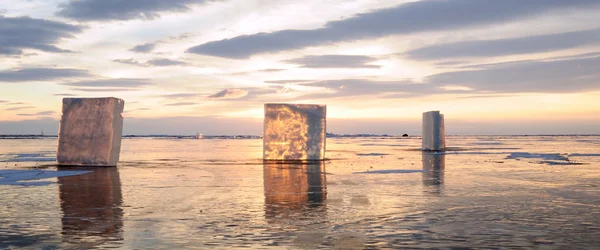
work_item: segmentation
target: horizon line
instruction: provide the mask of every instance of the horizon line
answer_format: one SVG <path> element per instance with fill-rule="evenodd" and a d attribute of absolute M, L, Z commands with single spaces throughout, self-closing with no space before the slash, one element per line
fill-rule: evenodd
<path fill-rule="evenodd" d="M 559 133 L 555 134 L 446 134 L 446 136 L 600 136 L 600 134 L 590 133 L 577 134 L 567 133 Z M 196 135 L 190 134 L 127 134 L 122 136 L 123 138 L 128 137 L 193 137 Z M 403 134 L 380 134 L 360 133 L 344 134 L 330 133 L 326 135 L 343 136 L 349 137 L 354 136 L 387 137 L 403 137 Z M 58 137 L 58 134 L 43 135 L 37 134 L 0 134 L 0 140 L 4 137 Z M 216 134 L 214 135 L 202 135 L 205 137 L 226 137 L 230 136 L 255 137 L 262 137 L 262 135 L 242 134 Z M 416 134 L 412 135 L 408 135 L 408 137 L 418 137 L 423 136 L 420 134 Z"/>

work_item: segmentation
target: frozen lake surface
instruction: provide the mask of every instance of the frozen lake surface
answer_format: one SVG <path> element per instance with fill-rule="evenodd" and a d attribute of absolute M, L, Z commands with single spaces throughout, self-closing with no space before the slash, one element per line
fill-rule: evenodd
<path fill-rule="evenodd" d="M 326 157 L 330 160 L 316 165 L 262 164 L 262 141 L 257 139 L 229 140 L 123 139 L 119 168 L 56 169 L 53 165 L 57 138 L 10 140 L 0 140 L 0 249 L 21 247 L 34 249 L 75 248 L 173 249 L 184 248 L 297 248 L 312 249 L 441 248 L 464 247 L 501 248 L 595 249 L 600 245 L 600 136 L 484 136 L 446 138 L 449 151 L 442 154 L 421 153 L 420 138 L 328 138 Z"/>

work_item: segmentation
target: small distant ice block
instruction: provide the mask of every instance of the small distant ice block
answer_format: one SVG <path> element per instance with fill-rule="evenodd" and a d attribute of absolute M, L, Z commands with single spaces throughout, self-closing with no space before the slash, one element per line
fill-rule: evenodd
<path fill-rule="evenodd" d="M 444 116 L 438 111 L 431 111 L 423 113 L 422 128 L 422 150 L 431 150 L 433 151 L 442 150 L 445 148 L 445 139 Z"/>
<path fill-rule="evenodd" d="M 113 166 L 116 166 L 119 158 L 121 143 L 123 120 L 122 114 L 124 107 L 124 102 L 122 99 L 112 98 L 64 98 L 63 102 L 62 115 L 59 130 L 59 139 L 57 155 L 57 162 L 61 165 Z"/>
<path fill-rule="evenodd" d="M 325 153 L 326 133 L 326 105 L 294 104 L 265 104 L 264 110 L 265 114 L 264 123 L 263 154 L 264 160 L 279 160 L 283 161 L 292 160 L 307 161 L 316 160 L 324 160 Z"/>

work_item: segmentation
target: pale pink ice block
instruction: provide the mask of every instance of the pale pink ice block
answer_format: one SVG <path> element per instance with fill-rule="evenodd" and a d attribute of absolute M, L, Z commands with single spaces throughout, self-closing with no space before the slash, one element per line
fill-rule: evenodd
<path fill-rule="evenodd" d="M 325 156 L 326 128 L 326 105 L 296 104 L 265 104 L 264 110 L 265 114 L 264 121 L 263 156 L 264 160 L 324 160 Z"/>
<path fill-rule="evenodd" d="M 445 137 L 444 116 L 438 111 L 431 111 L 423 113 L 422 128 L 422 149 L 425 150 L 435 150 L 433 151 L 442 150 L 445 148 Z"/>
<path fill-rule="evenodd" d="M 109 97 L 111 98 L 64 98 L 63 102 L 62 115 L 59 130 L 59 140 L 57 154 L 57 162 L 61 165 L 113 166 L 116 166 L 119 158 L 121 143 L 123 120 L 122 114 L 124 107 L 124 101 L 121 99 Z"/>

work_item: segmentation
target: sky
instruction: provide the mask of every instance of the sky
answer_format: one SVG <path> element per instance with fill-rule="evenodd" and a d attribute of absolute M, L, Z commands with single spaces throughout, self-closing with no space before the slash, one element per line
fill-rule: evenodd
<path fill-rule="evenodd" d="M 199 132 L 206 135 L 261 134 L 265 103 L 302 103 L 327 105 L 327 131 L 331 133 L 421 134 L 421 113 L 438 109 L 444 114 L 447 134 L 600 134 L 600 0 L 423 0 L 419 1 L 391 0 L 173 0 L 167 1 L 123 0 L 0 0 L 0 134 L 57 133 L 63 97 L 117 97 L 125 100 L 124 134 L 195 134 Z"/>

